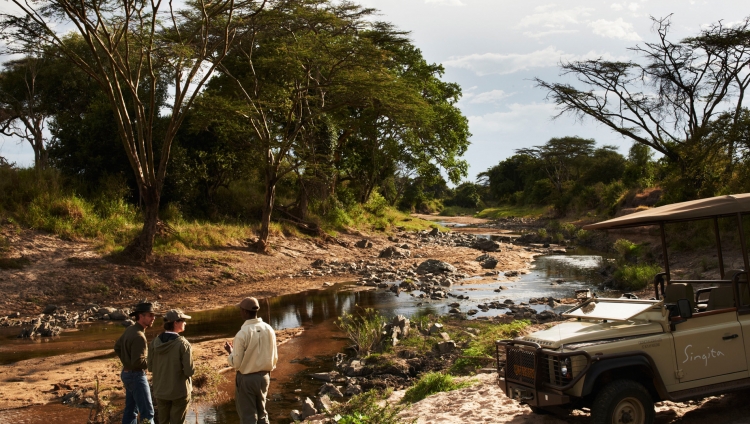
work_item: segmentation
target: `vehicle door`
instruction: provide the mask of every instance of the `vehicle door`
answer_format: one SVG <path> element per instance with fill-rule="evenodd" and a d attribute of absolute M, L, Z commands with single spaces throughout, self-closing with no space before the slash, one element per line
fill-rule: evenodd
<path fill-rule="evenodd" d="M 695 314 L 684 322 L 677 324 L 673 333 L 675 348 L 677 371 L 677 375 L 681 383 L 712 377 L 725 377 L 724 381 L 728 381 L 742 377 L 735 374 L 747 371 L 747 362 L 745 358 L 745 349 L 743 331 L 739 321 L 736 307 L 730 307 L 711 310 Z"/>

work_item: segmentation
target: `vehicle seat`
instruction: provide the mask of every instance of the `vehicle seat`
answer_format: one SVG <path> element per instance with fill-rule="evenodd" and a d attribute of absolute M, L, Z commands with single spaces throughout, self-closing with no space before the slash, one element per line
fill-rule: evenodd
<path fill-rule="evenodd" d="M 671 283 L 666 286 L 664 299 L 666 303 L 676 304 L 681 299 L 687 299 L 689 302 L 692 309 L 695 310 L 696 306 L 694 293 L 692 285 L 687 283 Z"/>
<path fill-rule="evenodd" d="M 711 289 L 709 300 L 708 299 L 707 311 L 710 311 L 720 309 L 735 307 L 733 287 L 730 285 L 725 286 L 718 287 Z"/>

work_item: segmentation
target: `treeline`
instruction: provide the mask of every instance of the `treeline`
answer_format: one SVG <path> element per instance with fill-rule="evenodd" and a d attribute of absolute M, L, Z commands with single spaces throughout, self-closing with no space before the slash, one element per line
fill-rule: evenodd
<path fill-rule="evenodd" d="M 402 30 L 376 19 L 375 10 L 333 0 L 294 0 L 204 3 L 188 1 L 180 10 L 158 3 L 105 1 L 106 5 L 53 0 L 25 7 L 22 16 L 3 14 L 0 23 L 8 52 L 23 56 L 5 63 L 0 78 L 0 107 L 3 133 L 25 138 L 34 149 L 36 170 L 55 169 L 80 196 L 98 198 L 104 190 L 140 206 L 145 223 L 140 234 L 125 251 L 136 258 L 150 255 L 159 219 L 167 207 L 189 218 L 262 222 L 257 248 L 266 252 L 272 216 L 314 228 L 321 220 L 346 221 L 349 209 L 366 203 L 410 209 L 425 200 L 424 191 L 434 185 L 445 187 L 444 175 L 457 184 L 466 174 L 467 165 L 461 158 L 469 143 L 468 121 L 455 106 L 461 95 L 460 86 L 442 80 L 442 65 L 428 63 Z M 46 22 L 74 23 L 77 29 L 61 37 Z"/>

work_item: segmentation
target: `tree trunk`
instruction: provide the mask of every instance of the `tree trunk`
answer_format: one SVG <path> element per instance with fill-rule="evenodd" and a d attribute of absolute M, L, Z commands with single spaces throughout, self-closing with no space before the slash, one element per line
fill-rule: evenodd
<path fill-rule="evenodd" d="M 259 238 L 256 244 L 256 248 L 259 253 L 267 254 L 270 252 L 269 241 L 269 233 L 271 217 L 274 205 L 275 197 L 276 179 L 267 173 L 266 178 L 265 197 L 262 209 L 261 225 Z"/>
<path fill-rule="evenodd" d="M 141 190 L 141 197 L 143 202 L 144 214 L 144 224 L 142 229 L 138 236 L 127 246 L 123 252 L 124 255 L 137 260 L 146 260 L 152 252 L 154 240 L 157 231 L 160 194 L 155 187 L 146 187 Z"/>

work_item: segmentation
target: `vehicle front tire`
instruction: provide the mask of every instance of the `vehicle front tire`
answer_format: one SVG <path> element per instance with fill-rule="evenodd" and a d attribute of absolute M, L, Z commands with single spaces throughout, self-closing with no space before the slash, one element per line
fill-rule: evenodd
<path fill-rule="evenodd" d="M 654 403 L 649 393 L 643 385 L 631 380 L 616 380 L 605 386 L 596 397 L 591 409 L 592 424 L 652 424 L 655 418 Z"/>

